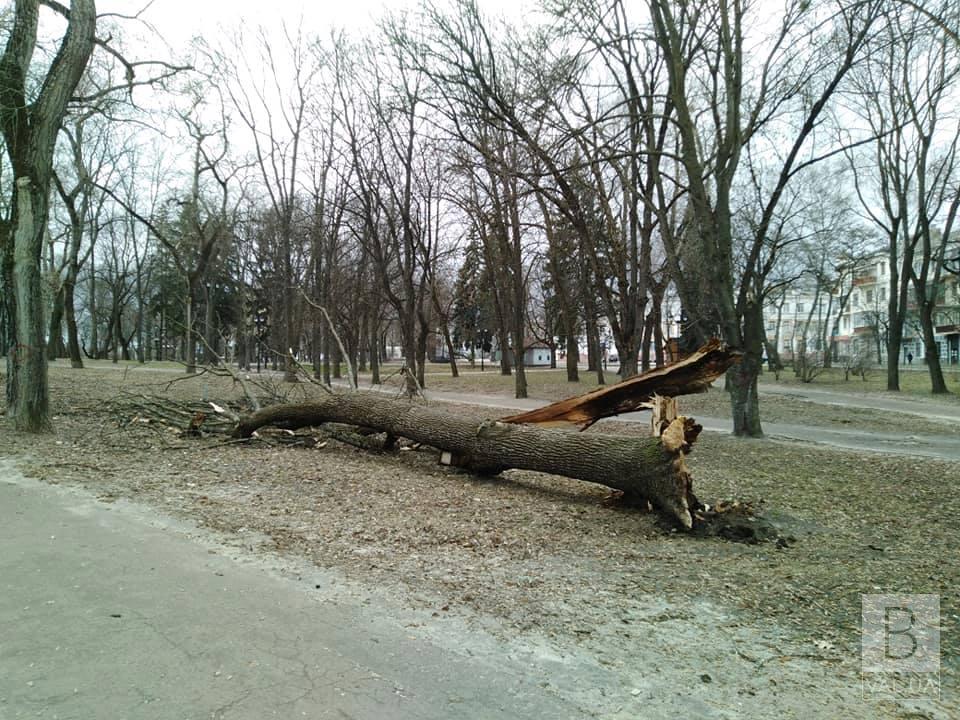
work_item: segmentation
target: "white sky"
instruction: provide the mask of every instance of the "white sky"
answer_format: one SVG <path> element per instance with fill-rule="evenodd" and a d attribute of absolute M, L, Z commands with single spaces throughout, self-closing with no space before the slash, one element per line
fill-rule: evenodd
<path fill-rule="evenodd" d="M 261 26 L 268 28 L 278 27 L 283 22 L 294 28 L 301 22 L 306 33 L 327 36 L 332 28 L 347 30 L 348 34 L 361 33 L 372 26 L 385 11 L 417 7 L 417 0 L 155 0 L 142 16 L 155 28 L 173 50 L 184 48 L 195 35 L 217 35 L 220 27 L 231 28 L 240 25 L 251 29 Z M 531 3 L 524 0 L 480 0 L 480 6 L 484 11 L 518 18 Z M 98 0 L 98 13 L 117 12 L 131 14 L 144 7 L 148 0 Z"/>

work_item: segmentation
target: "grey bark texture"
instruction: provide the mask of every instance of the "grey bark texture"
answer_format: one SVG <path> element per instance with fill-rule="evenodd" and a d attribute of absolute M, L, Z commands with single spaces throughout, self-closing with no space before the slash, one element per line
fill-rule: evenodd
<path fill-rule="evenodd" d="M 631 500 L 648 501 L 664 515 L 689 530 L 693 525 L 693 513 L 700 505 L 692 491 L 692 480 L 683 459 L 702 428 L 688 418 L 677 418 L 660 437 L 641 438 L 615 435 L 590 434 L 489 420 L 481 422 L 438 411 L 426 406 L 366 393 L 352 392 L 332 395 L 314 402 L 272 406 L 241 419 L 234 433 L 236 437 L 249 437 L 258 429 L 267 425 L 293 430 L 332 422 L 360 426 L 429 445 L 451 453 L 458 458 L 456 464 L 489 474 L 511 469 L 539 471 L 591 482 L 623 491 Z"/>

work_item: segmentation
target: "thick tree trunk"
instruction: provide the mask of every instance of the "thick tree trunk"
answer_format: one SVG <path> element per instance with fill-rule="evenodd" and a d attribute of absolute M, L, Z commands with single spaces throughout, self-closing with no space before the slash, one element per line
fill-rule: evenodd
<path fill-rule="evenodd" d="M 945 394 L 949 393 L 942 370 L 938 346 L 935 339 L 935 330 L 933 320 L 934 301 L 926 301 L 921 304 L 919 312 L 924 344 L 924 351 L 931 383 L 931 393 L 936 394 Z"/>
<path fill-rule="evenodd" d="M 48 360 L 55 360 L 66 355 L 66 349 L 63 339 L 62 332 L 64 309 L 64 289 L 62 284 L 54 298 L 50 316 L 47 346 L 47 352 Z"/>
<path fill-rule="evenodd" d="M 745 311 L 743 319 L 743 359 L 727 372 L 728 388 L 730 392 L 734 434 L 738 436 L 760 437 L 763 435 L 759 412 L 758 381 L 762 359 L 764 330 L 761 305 L 756 302 L 749 302 Z"/>
<path fill-rule="evenodd" d="M 566 327 L 566 373 L 568 382 L 579 382 L 579 373 L 578 369 L 579 357 L 579 345 L 578 340 L 574 332 L 571 332 L 569 324 Z"/>
<path fill-rule="evenodd" d="M 415 404 L 366 393 L 335 394 L 312 403 L 272 406 L 241 420 L 235 432 L 236 437 L 248 437 L 259 428 L 269 425 L 292 429 L 332 422 L 360 426 L 427 444 L 452 454 L 457 464 L 487 473 L 495 473 L 509 469 L 522 469 L 550 473 L 601 484 L 623 491 L 632 499 L 649 501 L 664 514 L 688 529 L 693 525 L 693 511 L 701 506 L 692 493 L 692 483 L 684 458 L 702 428 L 689 419 L 679 417 L 660 438 L 595 435 L 492 421 L 477 422 Z"/>
<path fill-rule="evenodd" d="M 71 270 L 64 284 L 64 315 L 67 328 L 67 347 L 72 369 L 83 369 L 83 364 L 78 335 L 75 306 L 75 275 Z"/>
<path fill-rule="evenodd" d="M 12 419 L 16 429 L 31 432 L 42 432 L 50 429 L 45 328 L 43 315 L 42 282 L 39 257 L 42 246 L 47 212 L 47 189 L 39 186 L 28 177 L 21 177 L 16 180 L 16 228 L 13 234 L 13 296 L 16 304 L 15 327 L 15 344 L 10 353 L 11 375 L 8 386 L 8 414 Z"/>
<path fill-rule="evenodd" d="M 68 24 L 47 75 L 41 78 L 29 71 L 38 35 L 38 2 L 16 2 L 0 64 L 0 126 L 13 173 L 14 187 L 11 205 L 13 231 L 0 240 L 4 279 L 4 292 L 11 292 L 0 320 L 5 326 L 1 334 L 8 335 L 13 330 L 14 345 L 8 351 L 8 413 L 18 430 L 41 431 L 50 426 L 40 261 L 48 215 L 48 200 L 54 148 L 67 105 L 85 69 L 96 39 L 96 9 L 94 0 L 75 0 L 70 4 Z M 27 78 L 32 89 L 41 88 L 32 101 L 28 101 Z"/>
<path fill-rule="evenodd" d="M 512 354 L 510 350 L 506 339 L 508 336 L 505 331 L 501 336 L 499 352 L 500 358 L 500 374 L 504 376 L 510 376 L 512 373 Z"/>

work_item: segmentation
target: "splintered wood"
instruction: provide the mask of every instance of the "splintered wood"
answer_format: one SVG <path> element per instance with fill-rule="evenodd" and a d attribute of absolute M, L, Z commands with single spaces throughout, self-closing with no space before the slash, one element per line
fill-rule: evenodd
<path fill-rule="evenodd" d="M 531 411 L 502 418 L 502 422 L 521 424 L 532 424 L 550 427 L 564 427 L 577 426 L 583 431 L 601 419 L 626 413 L 653 408 L 655 398 L 669 399 L 682 395 L 705 392 L 713 381 L 740 359 L 741 353 L 725 348 L 719 340 L 713 339 L 690 355 L 672 364 L 632 377 L 619 384 L 602 388 Z M 661 417 L 668 422 L 676 417 L 675 404 L 672 418 Z M 662 428 L 662 421 L 655 427 Z M 666 407 L 662 412 L 670 413 Z"/>

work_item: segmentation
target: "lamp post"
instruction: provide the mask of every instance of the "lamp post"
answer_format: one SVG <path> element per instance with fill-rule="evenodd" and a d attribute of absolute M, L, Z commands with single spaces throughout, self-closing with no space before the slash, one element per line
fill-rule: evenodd
<path fill-rule="evenodd" d="M 267 316 L 267 308 L 263 307 L 256 310 L 254 319 L 256 328 L 257 346 L 257 373 L 261 373 L 262 341 L 266 326 Z"/>
<path fill-rule="evenodd" d="M 480 333 L 480 350 L 481 368 L 481 372 L 484 372 L 485 350 L 487 331 L 486 329 L 482 329 Z"/>

